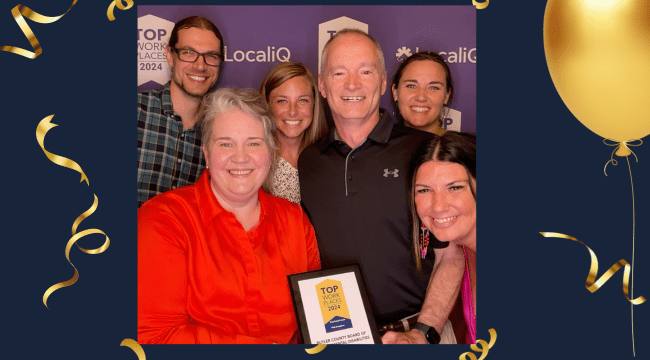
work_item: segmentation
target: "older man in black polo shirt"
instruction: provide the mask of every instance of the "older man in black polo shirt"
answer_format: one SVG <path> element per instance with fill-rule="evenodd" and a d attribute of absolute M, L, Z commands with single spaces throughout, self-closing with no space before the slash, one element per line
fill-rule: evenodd
<path fill-rule="evenodd" d="M 434 261 L 433 250 L 422 262 L 422 272 L 417 271 L 413 251 L 409 205 L 408 165 L 418 145 L 433 135 L 396 124 L 387 112 L 379 108 L 380 100 L 386 89 L 386 74 L 383 56 L 378 43 L 371 37 L 360 31 L 347 29 L 341 31 L 331 38 L 323 50 L 319 88 L 322 95 L 328 102 L 335 126 L 323 139 L 305 149 L 300 156 L 298 165 L 303 206 L 309 215 L 316 231 L 323 269 L 359 263 L 368 290 L 372 310 L 379 325 L 388 325 L 419 312 L 415 329 L 402 333 L 389 332 L 382 338 L 384 343 L 437 343 L 444 324 L 457 296 L 464 267 L 464 255 L 455 247 L 434 250 L 439 262 Z M 433 267 L 439 264 L 436 278 L 431 278 Z M 431 279 L 436 291 L 426 292 Z"/>

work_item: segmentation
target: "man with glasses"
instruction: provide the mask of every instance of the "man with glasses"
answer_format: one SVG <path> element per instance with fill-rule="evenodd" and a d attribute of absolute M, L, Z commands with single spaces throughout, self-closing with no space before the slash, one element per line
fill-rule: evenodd
<path fill-rule="evenodd" d="M 208 19 L 198 16 L 193 16 L 184 19 L 175 24 L 165 50 L 167 61 L 171 69 L 171 80 L 160 89 L 138 93 L 138 207 L 151 198 L 165 191 L 193 184 L 205 168 L 200 131 L 195 128 L 202 98 L 213 86 L 217 81 L 224 51 L 223 39 L 217 27 Z"/>

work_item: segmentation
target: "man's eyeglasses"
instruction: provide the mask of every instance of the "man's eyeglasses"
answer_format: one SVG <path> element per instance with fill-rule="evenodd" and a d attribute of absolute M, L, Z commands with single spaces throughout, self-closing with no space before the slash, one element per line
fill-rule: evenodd
<path fill-rule="evenodd" d="M 207 65 L 216 67 L 220 65 L 222 61 L 222 55 L 215 53 L 200 53 L 193 50 L 187 49 L 178 49 L 174 47 L 169 47 L 178 54 L 179 60 L 192 63 L 196 61 L 199 56 L 203 56 L 204 61 Z"/>

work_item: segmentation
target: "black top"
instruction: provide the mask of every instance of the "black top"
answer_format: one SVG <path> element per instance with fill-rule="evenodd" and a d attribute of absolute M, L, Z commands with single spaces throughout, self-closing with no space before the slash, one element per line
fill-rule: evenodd
<path fill-rule="evenodd" d="M 372 310 L 378 324 L 388 324 L 420 311 L 423 302 L 434 261 L 434 253 L 430 244 L 426 258 L 422 262 L 422 273 L 417 273 L 413 251 L 409 205 L 409 194 L 408 165 L 417 147 L 425 140 L 436 135 L 403 126 L 394 122 L 388 112 L 382 110 L 381 118 L 364 143 L 353 150 L 344 142 L 336 139 L 333 127 L 325 137 L 305 149 L 300 156 L 298 164 L 302 204 L 314 226 L 324 269 L 359 263 L 370 299 Z"/>

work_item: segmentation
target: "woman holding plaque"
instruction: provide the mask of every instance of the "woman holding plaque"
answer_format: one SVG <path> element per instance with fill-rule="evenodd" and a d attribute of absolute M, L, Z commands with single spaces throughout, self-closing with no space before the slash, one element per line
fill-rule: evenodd
<path fill-rule="evenodd" d="M 413 214 L 414 250 L 419 265 L 419 257 L 426 245 L 429 231 L 439 242 L 449 242 L 451 246 L 460 246 L 465 256 L 465 272 L 462 280 L 460 294 L 465 320 L 467 324 L 466 342 L 472 344 L 476 343 L 476 171 L 476 136 L 452 132 L 447 132 L 443 136 L 437 137 L 422 144 L 416 153 L 411 165 L 413 184 L 411 195 L 411 207 Z M 422 226 L 425 230 L 424 236 L 419 236 Z M 435 292 L 435 288 L 430 290 Z"/>
<path fill-rule="evenodd" d="M 138 343 L 147 343 L 285 343 L 296 342 L 297 325 L 286 275 L 320 269 L 320 261 L 313 228 L 300 206 L 267 194 L 261 187 L 267 177 L 275 150 L 273 134 L 275 124 L 264 100 L 253 90 L 221 89 L 205 97 L 200 117 L 203 146 L 207 167 L 196 184 L 164 193 L 145 203 L 138 211 Z"/>
<path fill-rule="evenodd" d="M 263 81 L 260 90 L 261 94 L 267 101 L 274 116 L 277 129 L 275 136 L 279 147 L 269 191 L 274 195 L 296 203 L 300 203 L 299 180 L 297 166 L 298 158 L 302 150 L 324 135 L 327 131 L 327 127 L 316 81 L 309 70 L 303 64 L 292 62 L 280 63 L 270 71 Z"/>
<path fill-rule="evenodd" d="M 393 98 L 405 125 L 442 136 L 447 130 L 442 125 L 453 97 L 453 84 L 450 69 L 442 57 L 434 52 L 419 52 L 404 60 L 398 68 L 393 78 L 391 87 Z"/>

